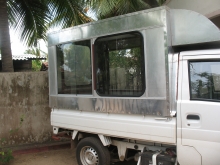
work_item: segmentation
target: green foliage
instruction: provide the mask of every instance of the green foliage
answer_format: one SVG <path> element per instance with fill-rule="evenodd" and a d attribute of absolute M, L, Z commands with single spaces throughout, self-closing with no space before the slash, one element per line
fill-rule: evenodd
<path fill-rule="evenodd" d="M 109 63 L 110 67 L 114 68 L 119 67 L 127 68 L 134 67 L 140 67 L 140 61 L 139 61 L 141 57 L 140 56 L 140 48 L 131 48 L 133 49 L 117 50 L 109 52 Z"/>
<path fill-rule="evenodd" d="M 32 47 L 28 49 L 25 51 L 25 54 L 32 54 L 37 56 L 38 57 L 42 54 L 46 56 L 47 56 L 49 55 L 45 52 L 36 47 Z M 40 60 L 36 59 L 37 60 L 32 60 L 32 70 L 35 71 L 40 71 L 42 64 L 42 62 Z"/>
<path fill-rule="evenodd" d="M 0 146 L 0 164 L 3 163 L 1 164 L 6 164 L 8 163 L 14 158 L 12 154 L 12 150 L 10 149 L 6 149 L 6 150 L 1 147 L 1 145 Z M 24 117 L 23 114 L 20 118 L 19 126 L 18 127 L 14 129 L 9 131 L 10 134 L 14 134 L 14 133 L 18 132 L 21 127 L 24 120 Z M 8 139 L 3 138 L 1 139 L 0 140 L 0 144 L 1 144 L 5 141 Z"/>
<path fill-rule="evenodd" d="M 36 0 L 32 1 L 24 0 L 7 0 L 8 12 L 10 26 L 19 32 L 21 40 L 28 46 L 33 46 L 37 44 L 37 39 L 42 39 L 46 41 L 47 37 L 47 31 L 49 27 L 54 26 L 58 26 L 62 28 L 73 26 L 92 21 L 92 19 L 87 16 L 85 10 L 84 11 L 85 5 L 84 0 L 63 0 L 65 1 L 57 0 Z"/>
<path fill-rule="evenodd" d="M 6 164 L 7 163 L 8 163 L 14 158 L 12 154 L 12 150 L 7 150 L 5 151 L 0 151 L 0 163 Z"/>
<path fill-rule="evenodd" d="M 145 2 L 142 0 L 110 0 L 112 1 L 106 0 L 88 0 L 87 2 L 91 8 L 96 14 L 98 18 L 98 19 L 102 19 L 116 16 L 120 15 L 137 11 L 145 9 L 150 8 L 149 4 Z"/>
<path fill-rule="evenodd" d="M 59 26 L 57 27 L 65 28 L 78 25 L 81 24 L 93 21 L 90 17 L 88 17 L 86 13 L 88 8 L 86 7 L 88 7 L 84 0 L 63 0 L 65 1 L 57 0 L 47 0 L 46 2 L 48 6 L 52 21 L 49 24 L 50 27 Z"/>
<path fill-rule="evenodd" d="M 106 0 L 86 0 L 86 2 L 96 15 L 98 19 L 102 19 L 116 16 L 129 13 L 146 9 L 161 6 L 166 1 L 164 0 L 110 0 L 112 1 Z"/>
<path fill-rule="evenodd" d="M 7 3 L 8 6 L 9 20 L 11 27 L 20 32 L 20 36 L 21 40 L 25 42 L 28 46 L 36 44 L 37 39 L 42 39 L 46 40 L 47 23 L 49 23 L 50 19 L 49 10 L 47 4 L 42 0 L 29 1 L 15 0 L 8 0 Z"/>
<path fill-rule="evenodd" d="M 35 71 L 40 71 L 41 67 L 42 64 L 40 60 L 32 60 L 32 70 Z"/>

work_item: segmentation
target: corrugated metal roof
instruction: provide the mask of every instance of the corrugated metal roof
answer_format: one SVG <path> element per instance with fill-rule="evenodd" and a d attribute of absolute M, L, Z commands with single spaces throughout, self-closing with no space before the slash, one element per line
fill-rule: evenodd
<path fill-rule="evenodd" d="M 46 55 L 37 56 L 32 54 L 21 54 L 17 55 L 12 55 L 12 59 L 15 60 L 21 60 L 36 59 L 46 59 Z M 1 53 L 0 55 L 0 61 L 1 59 Z"/>

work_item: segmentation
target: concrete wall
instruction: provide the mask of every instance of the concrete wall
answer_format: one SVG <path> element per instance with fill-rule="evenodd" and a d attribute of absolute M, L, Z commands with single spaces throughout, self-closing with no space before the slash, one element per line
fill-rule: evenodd
<path fill-rule="evenodd" d="M 1 142 L 0 146 L 11 146 L 24 144 L 39 143 L 45 142 L 51 140 L 52 130 L 50 123 L 50 112 L 49 103 L 48 72 L 18 72 L 16 73 L 0 73 L 0 139 L 5 138 L 5 141 Z M 20 125 L 21 120 L 23 120 L 22 124 Z M 20 129 L 16 129 L 20 127 Z"/>

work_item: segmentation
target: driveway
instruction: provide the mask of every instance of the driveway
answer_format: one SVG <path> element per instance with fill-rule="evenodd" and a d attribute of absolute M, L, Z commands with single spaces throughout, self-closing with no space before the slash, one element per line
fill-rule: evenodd
<path fill-rule="evenodd" d="M 44 151 L 33 153 L 15 155 L 14 159 L 8 164 L 11 165 L 77 165 L 75 154 L 75 149 L 59 149 L 61 150 L 56 150 Z M 136 162 L 121 162 L 112 164 L 113 165 L 135 165 L 138 163 Z"/>

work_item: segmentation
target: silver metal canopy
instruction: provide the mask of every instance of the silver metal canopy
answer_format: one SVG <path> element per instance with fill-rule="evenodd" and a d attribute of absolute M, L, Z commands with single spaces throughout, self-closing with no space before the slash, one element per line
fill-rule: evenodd
<path fill-rule="evenodd" d="M 170 48 L 187 45 L 192 45 L 204 43 L 213 43 L 220 40 L 220 31 L 210 20 L 198 13 L 186 10 L 173 10 L 166 7 L 159 7 L 112 18 L 64 29 L 60 31 L 48 34 L 49 62 L 49 78 L 50 100 L 50 107 L 61 109 L 69 109 L 83 111 L 88 111 L 110 113 L 127 114 L 146 115 L 169 116 L 171 111 L 175 111 L 176 103 L 176 92 L 175 77 L 177 66 L 172 66 L 173 61 L 168 56 Z M 126 32 L 130 32 L 132 31 L 138 31 L 143 37 L 145 72 L 145 84 L 146 88 L 144 94 L 140 97 L 111 97 L 99 96 L 94 88 L 94 81 L 91 95 L 58 94 L 57 69 L 57 45 L 74 41 L 91 40 L 92 45 L 98 36 L 99 37 Z M 95 78 L 94 76 L 95 69 L 92 64 L 93 73 L 92 77 Z"/>
<path fill-rule="evenodd" d="M 51 46 L 70 41 L 96 37 L 108 34 L 112 34 L 117 33 L 128 31 L 130 29 L 143 29 L 159 27 L 170 28 L 170 36 L 167 37 L 171 39 L 172 46 L 181 45 L 202 43 L 209 42 L 220 41 L 220 30 L 208 19 L 204 16 L 196 12 L 182 9 L 170 9 L 166 7 L 158 7 L 160 8 L 155 8 L 137 12 L 103 20 L 77 26 L 69 28 L 56 32 L 48 34 L 48 46 Z"/>
<path fill-rule="evenodd" d="M 172 46 L 194 44 L 211 42 L 220 41 L 220 30 L 216 27 L 214 23 L 213 23 L 208 19 L 204 16 L 200 14 L 193 11 L 186 10 L 180 9 L 172 9 L 171 11 L 170 9 L 171 21 L 171 26 L 172 42 Z"/>

